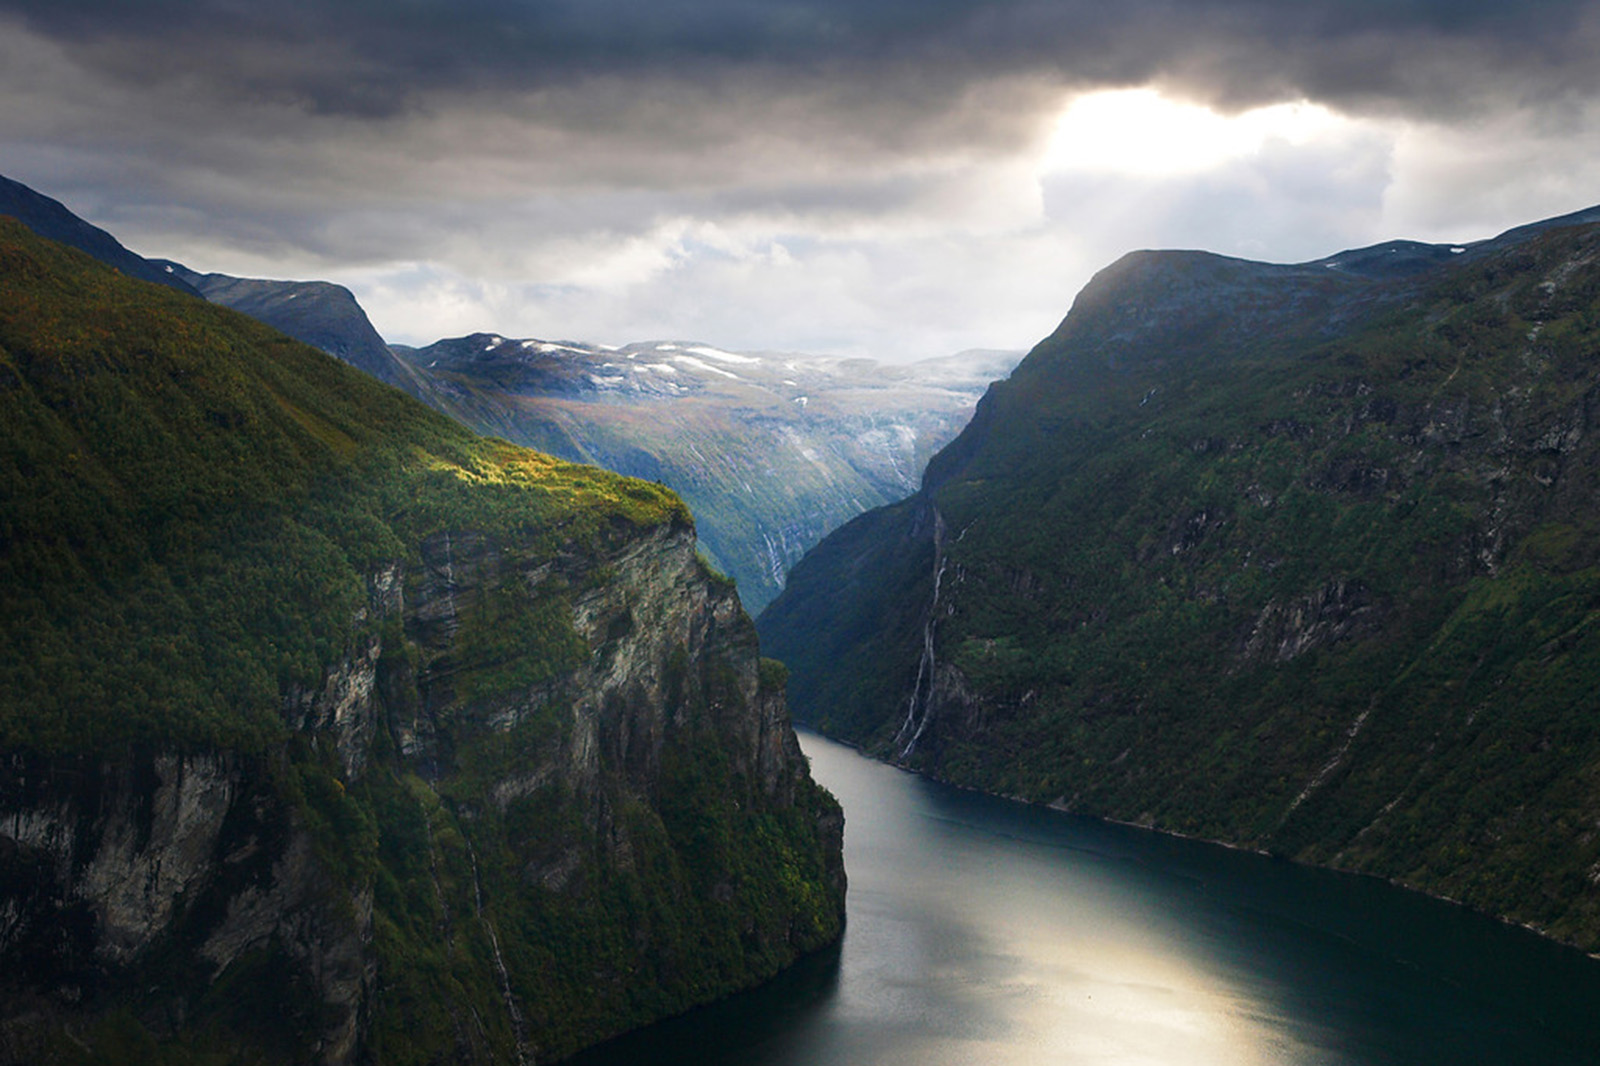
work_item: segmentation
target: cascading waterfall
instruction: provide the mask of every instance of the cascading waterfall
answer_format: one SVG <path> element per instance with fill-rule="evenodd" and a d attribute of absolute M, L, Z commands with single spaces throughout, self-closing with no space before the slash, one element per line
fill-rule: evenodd
<path fill-rule="evenodd" d="M 450 625 L 454 628 L 457 618 L 457 612 L 455 595 L 457 586 L 455 577 L 453 561 L 453 550 L 449 532 L 447 529 L 444 534 L 445 560 L 444 572 L 446 581 L 445 588 L 447 603 L 447 616 L 450 620 Z"/>
<path fill-rule="evenodd" d="M 772 535 L 762 530 L 767 553 L 767 571 L 772 581 L 781 589 L 785 581 L 787 566 L 787 538 L 785 532 L 779 529 L 779 540 L 775 542 Z"/>
<path fill-rule="evenodd" d="M 898 759 L 902 761 L 910 757 L 928 724 L 928 712 L 934 688 L 935 662 L 934 644 L 942 582 L 948 560 L 945 554 L 945 525 L 942 515 L 933 508 L 935 553 L 932 597 L 924 627 L 922 652 L 912 693 L 909 698 L 906 717 L 894 740 L 895 747 L 900 748 Z"/>
<path fill-rule="evenodd" d="M 526 1025 L 512 989 L 509 974 L 504 962 L 496 929 L 492 921 L 484 915 L 480 878 L 475 852 L 470 839 L 464 834 L 473 877 L 475 913 L 487 932 L 494 962 L 500 980 L 502 994 L 510 1021 L 516 1046 L 516 1061 L 519 1066 L 534 1066 L 526 1048 Z"/>

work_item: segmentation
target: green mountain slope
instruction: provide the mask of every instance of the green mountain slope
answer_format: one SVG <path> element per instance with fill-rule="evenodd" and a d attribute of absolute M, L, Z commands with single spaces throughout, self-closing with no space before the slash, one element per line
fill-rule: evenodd
<path fill-rule="evenodd" d="M 545 1062 L 606 1036 L 758 981 L 837 935 L 843 915 L 839 809 L 808 777 L 782 702 L 780 670 L 761 664 L 754 631 L 731 589 L 699 564 L 687 510 L 665 489 L 479 437 L 354 370 L 234 312 L 128 278 L 0 218 L 0 914 L 0 1062 Z"/>
<path fill-rule="evenodd" d="M 81 219 L 60 202 L 44 195 L 23 184 L 0 175 L 0 215 L 16 218 L 40 235 L 76 248 L 132 277 L 161 284 L 192 295 L 199 295 L 185 280 L 166 270 L 164 264 L 153 262 L 133 253 L 107 232 Z"/>
<path fill-rule="evenodd" d="M 1600 227 L 1578 217 L 1463 249 L 1392 245 L 1289 268 L 1192 253 L 1137 253 L 1108 268 L 1083 291 L 1064 323 L 984 398 L 968 430 L 933 460 L 919 496 L 846 525 L 805 558 L 759 622 L 767 648 L 790 664 L 795 714 L 898 762 L 992 791 L 1383 876 L 1531 925 L 1590 950 L 1600 949 L 1600 489 Z"/>
<path fill-rule="evenodd" d="M 201 274 L 175 262 L 164 260 L 158 262 L 170 278 L 183 282 L 211 302 L 240 311 L 296 339 L 335 356 L 376 378 L 426 401 L 425 388 L 412 371 L 390 351 L 351 292 L 343 286 L 324 281 L 290 281 L 242 278 L 216 273 Z"/>

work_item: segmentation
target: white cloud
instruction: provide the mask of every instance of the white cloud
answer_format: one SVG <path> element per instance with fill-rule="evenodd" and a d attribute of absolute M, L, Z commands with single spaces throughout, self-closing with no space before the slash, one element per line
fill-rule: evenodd
<path fill-rule="evenodd" d="M 567 225 L 551 234 L 549 212 L 510 213 L 497 230 L 514 235 L 490 265 L 474 259 L 485 239 L 478 231 L 441 243 L 426 261 L 343 273 L 386 335 L 414 343 L 488 328 L 511 334 L 625 342 L 660 337 L 692 338 L 732 349 L 782 348 L 908 359 L 979 347 L 1027 347 L 1051 331 L 1091 273 L 1139 247 L 1191 247 L 1274 261 L 1299 261 L 1398 236 L 1464 241 L 1587 204 L 1600 168 L 1585 150 L 1600 122 L 1585 112 L 1554 128 L 1515 115 L 1480 130 L 1344 115 L 1296 102 L 1250 110 L 1230 119 L 1148 92 L 1130 98 L 1158 123 L 1194 122 L 1223 148 L 1185 155 L 1182 166 L 1148 166 L 1136 155 L 1100 155 L 1096 166 L 1061 163 L 1063 132 L 1093 127 L 1043 121 L 1037 143 L 988 159 L 944 160 L 877 201 L 843 182 L 827 197 L 783 211 L 751 209 L 741 194 L 662 197 L 634 204 L 603 194 L 565 199 Z M 665 221 L 644 208 L 671 206 Z M 1554 164 L 1530 175 L 1533 158 Z M 862 184 L 895 182 L 873 173 Z"/>
<path fill-rule="evenodd" d="M 1600 204 L 1600 105 L 1592 101 L 1568 101 L 1564 106 L 1517 107 L 1466 125 L 1396 121 L 1396 166 L 1394 180 L 1385 192 L 1384 224 L 1414 238 L 1442 242 L 1487 236 L 1519 224 Z"/>

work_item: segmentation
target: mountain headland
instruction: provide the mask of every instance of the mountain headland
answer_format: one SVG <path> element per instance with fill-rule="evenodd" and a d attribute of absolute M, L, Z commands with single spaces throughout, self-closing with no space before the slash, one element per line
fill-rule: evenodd
<path fill-rule="evenodd" d="M 3 218 L 0 222 L 0 877 L 0 1060 L 14 1062 L 547 1062 L 609 1035 L 755 983 L 839 935 L 844 887 L 839 807 L 810 780 L 785 713 L 782 667 L 760 658 L 755 632 L 730 585 L 701 564 L 688 511 L 669 490 L 478 436 L 394 390 L 243 315 L 119 273 Z"/>

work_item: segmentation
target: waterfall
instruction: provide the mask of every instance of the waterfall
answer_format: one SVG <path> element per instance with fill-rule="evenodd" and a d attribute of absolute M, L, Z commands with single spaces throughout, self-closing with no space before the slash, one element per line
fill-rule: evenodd
<path fill-rule="evenodd" d="M 494 923 L 484 915 L 480 879 L 475 852 L 470 837 L 463 833 L 473 874 L 475 912 L 487 932 L 494 962 L 500 980 L 502 993 L 511 1025 L 516 1047 L 516 1061 L 519 1066 L 532 1066 L 526 1047 L 526 1025 L 512 989 L 509 974 L 504 962 Z"/>
<path fill-rule="evenodd" d="M 787 542 L 785 532 L 779 529 L 780 542 L 774 542 L 772 535 L 763 529 L 762 533 L 767 552 L 767 571 L 774 584 L 781 589 L 785 583 L 787 556 Z"/>
<path fill-rule="evenodd" d="M 933 508 L 934 528 L 934 564 L 932 596 L 923 631 L 923 646 L 914 686 L 908 701 L 906 717 L 893 742 L 896 748 L 900 748 L 898 759 L 902 761 L 910 757 L 926 727 L 935 681 L 935 656 L 934 645 L 942 583 L 948 560 L 944 552 L 946 534 L 944 520 L 937 508 Z"/>
<path fill-rule="evenodd" d="M 453 628 L 458 624 L 456 598 L 455 600 L 456 582 L 453 561 L 453 551 L 449 532 L 447 529 L 444 533 L 445 561 L 444 571 L 445 577 L 445 589 L 448 607 L 447 616 L 450 620 L 448 624 Z"/>

